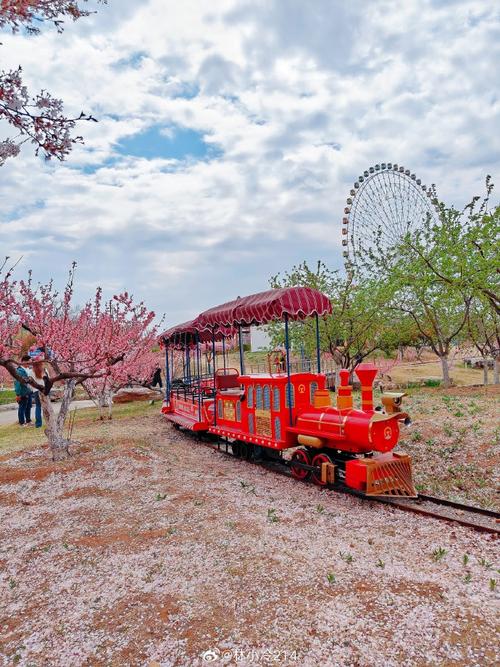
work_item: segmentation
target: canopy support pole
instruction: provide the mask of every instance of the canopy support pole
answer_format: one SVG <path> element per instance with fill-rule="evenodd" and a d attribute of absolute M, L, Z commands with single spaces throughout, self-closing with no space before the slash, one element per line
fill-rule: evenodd
<path fill-rule="evenodd" d="M 191 383 L 191 379 L 190 354 L 190 350 L 189 345 L 186 344 L 186 376 L 189 384 Z"/>
<path fill-rule="evenodd" d="M 172 346 L 171 350 L 170 359 L 171 379 L 171 391 L 173 391 L 173 382 L 175 378 L 174 354 L 174 346 Z"/>
<path fill-rule="evenodd" d="M 168 345 L 165 345 L 165 381 L 166 379 L 165 386 L 165 401 L 170 405 L 170 379 L 169 356 L 169 352 Z"/>
<path fill-rule="evenodd" d="M 316 342 L 317 364 L 317 374 L 321 373 L 321 364 L 320 341 L 319 321 L 319 317 L 317 313 L 316 312 L 315 318 L 316 322 Z"/>
<path fill-rule="evenodd" d="M 240 360 L 240 374 L 243 375 L 245 374 L 244 359 L 244 352 L 242 339 L 242 335 L 241 324 L 239 324 L 238 327 L 239 352 Z"/>
<path fill-rule="evenodd" d="M 292 391 L 290 365 L 289 333 L 288 318 L 288 314 L 285 314 L 284 318 L 285 324 L 285 338 L 286 356 L 287 384 L 287 391 L 289 411 L 290 426 L 293 426 Z"/>
<path fill-rule="evenodd" d="M 201 422 L 201 374 L 200 355 L 199 336 L 199 332 L 196 332 L 196 366 L 198 397 L 198 421 Z"/>
<path fill-rule="evenodd" d="M 222 345 L 223 361 L 223 366 L 225 372 L 226 370 L 226 351 L 225 342 L 225 338 L 223 335 L 222 341 Z"/>
<path fill-rule="evenodd" d="M 215 354 L 216 354 L 215 341 L 215 325 L 212 332 L 212 356 L 213 370 L 214 392 L 214 426 L 218 425 L 217 424 L 217 408 L 218 410 L 217 401 L 216 373 Z"/>

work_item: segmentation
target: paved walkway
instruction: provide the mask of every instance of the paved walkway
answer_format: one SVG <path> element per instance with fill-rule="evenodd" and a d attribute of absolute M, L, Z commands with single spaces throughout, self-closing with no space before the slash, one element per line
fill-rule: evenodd
<path fill-rule="evenodd" d="M 2 406 L 2 411 L 0 411 L 0 425 L 10 425 L 17 422 L 17 403 L 14 403 Z M 79 400 L 77 401 L 73 401 L 70 406 L 70 410 L 91 407 L 95 407 L 95 404 L 89 400 Z M 53 403 L 54 409 L 58 414 L 60 408 L 60 402 Z M 31 414 L 33 422 L 34 420 L 34 405 Z"/>

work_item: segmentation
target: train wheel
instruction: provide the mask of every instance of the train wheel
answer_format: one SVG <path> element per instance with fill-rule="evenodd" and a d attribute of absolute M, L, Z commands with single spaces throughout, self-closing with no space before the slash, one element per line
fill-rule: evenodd
<path fill-rule="evenodd" d="M 236 441 L 231 444 L 232 453 L 236 458 L 240 458 L 241 456 L 241 445 L 242 443 Z"/>
<path fill-rule="evenodd" d="M 323 482 L 321 478 L 321 467 L 323 463 L 332 463 L 330 457 L 326 454 L 317 454 L 312 460 L 312 466 L 319 467 L 319 471 L 313 471 L 311 474 L 311 478 L 314 483 L 320 486 L 326 486 L 328 482 Z"/>
<path fill-rule="evenodd" d="M 311 461 L 309 453 L 304 449 L 297 449 L 292 456 L 292 462 L 290 467 L 291 471 L 291 475 L 296 479 L 301 480 L 305 480 L 310 476 L 310 471 L 294 465 L 294 461 L 307 465 L 311 465 Z"/>

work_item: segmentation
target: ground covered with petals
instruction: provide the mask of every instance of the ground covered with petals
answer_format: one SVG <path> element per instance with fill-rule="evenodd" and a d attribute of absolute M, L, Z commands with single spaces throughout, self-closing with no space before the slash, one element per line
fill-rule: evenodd
<path fill-rule="evenodd" d="M 149 408 L 144 416 L 94 426 L 69 461 L 52 464 L 45 449 L 27 449 L 3 455 L 0 470 L 0 656 L 7 665 L 203 665 L 203 652 L 212 650 L 221 664 L 379 665 L 498 665 L 498 545 L 488 536 L 301 484 L 245 462 L 230 459 L 176 431 Z"/>
<path fill-rule="evenodd" d="M 470 503 L 500 511 L 500 499 L 498 491 L 500 485 L 500 385 L 485 387 L 456 387 L 448 390 L 436 389 L 409 390 L 410 397 L 403 399 L 413 421 L 410 427 L 402 429 L 401 449 L 411 454 L 417 490 L 463 502 Z"/>

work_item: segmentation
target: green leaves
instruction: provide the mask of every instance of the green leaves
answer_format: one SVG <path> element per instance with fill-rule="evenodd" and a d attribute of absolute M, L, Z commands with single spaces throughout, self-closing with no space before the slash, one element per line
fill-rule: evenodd
<path fill-rule="evenodd" d="M 500 206 L 490 207 L 489 199 L 493 188 L 491 177 L 486 177 L 484 196 L 477 196 L 462 210 L 440 203 L 433 191 L 433 200 L 437 213 L 423 218 L 417 229 L 399 238 L 396 232 L 393 248 L 375 238 L 372 248 L 366 249 L 360 259 L 361 267 L 343 276 L 319 262 L 312 268 L 305 262 L 293 267 L 291 271 L 271 278 L 271 287 L 310 286 L 327 294 L 332 301 L 333 314 L 320 320 L 320 350 L 331 353 L 336 366 L 352 369 L 367 356 L 378 349 L 389 355 L 400 346 L 429 345 L 441 360 L 445 388 L 450 384 L 448 361 L 449 352 L 466 335 L 482 353 L 492 356 L 500 346 L 500 269 L 497 262 L 500 252 Z M 293 350 L 313 359 L 316 347 L 315 324 L 313 320 L 290 323 L 290 337 Z M 268 328 L 274 347 L 284 343 L 283 324 L 275 323 Z"/>
<path fill-rule="evenodd" d="M 432 552 L 432 556 L 433 560 L 437 562 L 443 559 L 447 552 L 447 550 L 446 549 L 442 547 L 438 547 Z"/>
<path fill-rule="evenodd" d="M 267 510 L 267 519 L 269 523 L 276 523 L 280 520 L 278 516 L 277 517 L 276 509 L 272 508 L 271 508 Z"/>
<path fill-rule="evenodd" d="M 449 383 L 447 360 L 451 347 L 457 343 L 466 330 L 466 324 L 480 302 L 486 303 L 491 312 L 498 314 L 499 275 L 497 266 L 500 247 L 500 207 L 496 206 L 492 211 L 488 211 L 488 203 L 492 188 L 491 179 L 486 177 L 486 195 L 482 198 L 476 197 L 461 211 L 438 203 L 439 216 L 434 217 L 428 216 L 415 231 L 403 237 L 386 263 L 374 267 L 378 280 L 386 280 L 390 306 L 406 314 L 414 323 L 419 333 L 442 361 L 445 386 Z M 477 324 L 473 327 L 476 332 L 480 328 Z M 490 321 L 489 332 L 494 329 Z"/>
<path fill-rule="evenodd" d="M 271 287 L 308 286 L 317 289 L 329 296 L 332 302 L 333 314 L 320 320 L 320 342 L 321 350 L 331 353 L 337 366 L 351 369 L 365 357 L 378 348 L 382 349 L 393 348 L 395 343 L 393 317 L 390 317 L 386 307 L 387 298 L 384 285 L 373 280 L 357 278 L 355 283 L 351 277 L 342 277 L 338 271 L 331 271 L 323 262 L 318 262 L 314 270 L 307 263 L 303 262 L 289 272 L 270 278 Z M 303 350 L 307 357 L 314 358 L 316 347 L 315 321 L 311 319 L 303 322 L 292 322 L 289 327 L 292 346 L 296 351 Z M 273 346 L 283 345 L 284 333 L 282 324 L 276 323 L 268 327 Z"/>

